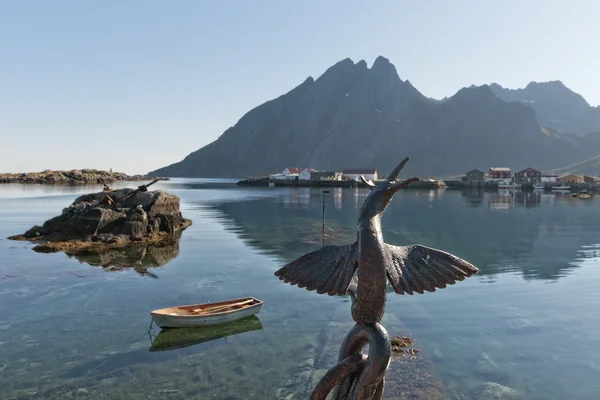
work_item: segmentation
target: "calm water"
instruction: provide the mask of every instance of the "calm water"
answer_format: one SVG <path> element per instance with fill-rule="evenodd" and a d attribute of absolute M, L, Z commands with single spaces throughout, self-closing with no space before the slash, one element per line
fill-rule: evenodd
<path fill-rule="evenodd" d="M 280 282 L 272 273 L 291 259 L 321 246 L 321 192 L 310 189 L 238 188 L 230 184 L 204 180 L 175 180 L 154 185 L 180 195 L 184 215 L 194 222 L 178 242 L 167 246 L 77 258 L 62 254 L 36 254 L 31 244 L 4 240 L 57 214 L 78 194 L 92 189 L 8 185 L 0 186 L 0 378 L 0 399 L 60 399 L 74 397 L 96 399 L 306 399 L 315 381 L 334 363 L 341 339 L 352 325 L 347 298 L 319 295 Z M 480 274 L 441 291 L 412 296 L 389 295 L 384 325 L 391 335 L 411 335 L 422 352 L 415 364 L 421 378 L 429 370 L 426 385 L 445 387 L 446 398 L 473 400 L 473 387 L 491 381 L 519 391 L 525 399 L 591 399 L 600 396 L 600 314 L 596 311 L 600 300 L 600 203 L 596 200 L 575 200 L 565 196 L 479 193 L 403 191 L 396 196 L 383 220 L 385 241 L 391 244 L 420 243 L 455 253 L 480 267 Z M 251 295 L 266 301 L 254 330 L 169 351 L 149 351 L 153 342 L 164 336 L 156 328 L 149 336 L 150 310 L 172 305 L 214 301 Z M 357 210 L 368 193 L 361 189 L 337 189 L 325 196 L 327 244 L 353 242 Z M 408 362 L 394 379 L 401 381 L 416 376 Z M 138 269 L 118 267 L 128 263 L 137 265 Z"/>

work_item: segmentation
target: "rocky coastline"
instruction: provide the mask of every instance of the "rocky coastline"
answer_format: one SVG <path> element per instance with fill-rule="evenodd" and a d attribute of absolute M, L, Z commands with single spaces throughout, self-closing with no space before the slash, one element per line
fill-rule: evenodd
<path fill-rule="evenodd" d="M 0 173 L 0 183 L 40 184 L 63 184 L 68 185 L 103 184 L 112 183 L 118 181 L 142 181 L 156 179 L 155 177 L 144 175 L 128 175 L 124 173 L 91 169 L 87 169 L 77 170 L 61 171 L 46 170 L 41 172 L 21 173 Z"/>
<path fill-rule="evenodd" d="M 81 195 L 70 205 L 62 210 L 61 214 L 44 222 L 42 226 L 34 226 L 23 234 L 9 237 L 8 239 L 30 241 L 38 243 L 32 250 L 47 253 L 64 251 L 72 253 L 111 248 L 119 248 L 141 243 L 157 243 L 177 239 L 185 229 L 191 225 L 192 221 L 183 217 L 180 211 L 180 200 L 177 195 L 158 190 L 148 192 L 147 184 L 134 189 L 128 188 L 116 190 L 105 187 L 105 191 Z"/>

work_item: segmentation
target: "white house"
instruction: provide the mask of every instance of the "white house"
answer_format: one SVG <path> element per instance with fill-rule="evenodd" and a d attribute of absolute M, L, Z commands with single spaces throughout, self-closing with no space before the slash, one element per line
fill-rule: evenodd
<path fill-rule="evenodd" d="M 296 174 L 297 175 L 301 173 L 302 172 L 302 168 L 285 168 L 283 172 L 281 173 L 284 175 Z"/>
<path fill-rule="evenodd" d="M 302 172 L 302 168 L 285 168 L 283 172 L 282 173 L 274 174 L 269 175 L 269 179 L 274 180 L 290 180 L 297 179 L 299 174 Z"/>
<path fill-rule="evenodd" d="M 316 171 L 311 173 L 310 179 L 313 180 L 319 181 L 330 180 L 334 180 L 336 181 L 341 180 L 342 174 L 339 172 L 330 172 L 320 171 Z"/>
<path fill-rule="evenodd" d="M 554 175 L 542 174 L 541 177 L 541 183 L 544 184 L 552 184 L 557 183 L 559 175 Z"/>
<path fill-rule="evenodd" d="M 319 172 L 316 169 L 306 168 L 303 170 L 298 175 L 298 179 L 301 180 L 310 180 L 311 178 L 311 174 L 315 172 Z"/>
<path fill-rule="evenodd" d="M 342 173 L 343 177 L 349 179 L 359 181 L 362 174 L 365 178 L 365 179 L 374 181 L 377 180 L 377 169 L 345 169 Z"/>

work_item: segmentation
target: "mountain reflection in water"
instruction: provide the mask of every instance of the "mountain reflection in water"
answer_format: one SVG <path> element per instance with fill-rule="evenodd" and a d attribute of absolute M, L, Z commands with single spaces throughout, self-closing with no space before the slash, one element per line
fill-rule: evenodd
<path fill-rule="evenodd" d="M 474 190 L 461 191 L 427 191 L 407 190 L 401 192 L 388 209 L 383 219 L 383 232 L 387 242 L 396 245 L 419 243 L 428 246 L 443 249 L 468 260 L 480 268 L 480 275 L 492 276 L 503 272 L 520 272 L 525 279 L 555 280 L 567 275 L 570 270 L 577 267 L 571 262 L 581 245 L 581 235 L 564 235 L 564 227 L 568 226 L 575 232 L 596 232 L 596 224 L 588 212 L 593 201 L 574 200 L 569 196 L 531 192 L 509 191 L 489 192 Z M 216 203 L 209 206 L 221 212 L 229 230 L 233 230 L 250 245 L 265 253 L 278 255 L 289 261 L 305 253 L 321 248 L 322 205 L 325 201 L 325 244 L 336 245 L 354 242 L 356 235 L 356 219 L 358 210 L 368 193 L 367 189 L 339 189 L 325 196 L 317 189 L 301 188 L 290 190 L 282 196 L 258 200 L 251 199 L 237 202 Z M 530 212 L 532 208 L 540 209 L 534 213 Z"/>

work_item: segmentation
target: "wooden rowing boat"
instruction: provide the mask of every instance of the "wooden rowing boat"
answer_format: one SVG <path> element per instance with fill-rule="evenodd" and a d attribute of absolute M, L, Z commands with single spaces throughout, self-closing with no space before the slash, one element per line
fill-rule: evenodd
<path fill-rule="evenodd" d="M 209 341 L 256 330 L 262 329 L 262 325 L 256 314 L 239 320 L 215 326 L 179 328 L 174 329 L 170 328 L 162 329 L 156 336 L 152 338 L 150 352 L 173 350 L 195 345 Z"/>
<path fill-rule="evenodd" d="M 151 315 L 155 322 L 162 328 L 188 327 L 217 325 L 241 319 L 258 313 L 263 305 L 262 301 L 251 297 L 243 298 L 214 303 L 187 305 L 160 309 L 152 311 Z"/>

